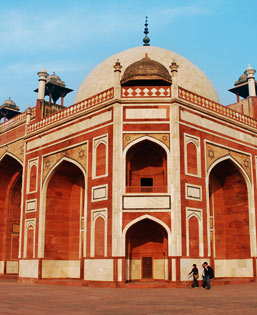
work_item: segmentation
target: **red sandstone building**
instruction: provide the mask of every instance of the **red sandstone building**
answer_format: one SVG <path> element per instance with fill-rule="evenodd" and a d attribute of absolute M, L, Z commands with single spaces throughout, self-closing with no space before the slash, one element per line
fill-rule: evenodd
<path fill-rule="evenodd" d="M 44 69 L 39 73 L 38 99 L 36 106 L 21 114 L 13 101 L 7 100 L 0 108 L 0 113 L 5 121 L 0 124 L 0 275 L 16 274 L 20 281 L 47 279 L 77 279 L 86 284 L 102 282 L 106 284 L 121 286 L 128 281 L 161 280 L 174 285 L 186 280 L 193 262 L 200 266 L 203 261 L 208 261 L 214 268 L 216 278 L 239 278 L 256 279 L 256 217 L 257 109 L 256 84 L 253 69 L 249 66 L 231 91 L 238 96 L 237 103 L 227 106 L 220 105 L 216 91 L 206 76 L 189 61 L 173 52 L 157 47 L 142 46 L 121 52 L 111 57 L 96 67 L 80 86 L 73 106 L 63 107 L 63 99 L 70 91 L 56 74 L 49 76 Z M 62 104 L 57 105 L 58 98 Z"/>

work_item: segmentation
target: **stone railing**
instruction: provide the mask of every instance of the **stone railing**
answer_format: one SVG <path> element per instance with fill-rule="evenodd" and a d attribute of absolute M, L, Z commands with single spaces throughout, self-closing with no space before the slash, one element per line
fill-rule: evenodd
<path fill-rule="evenodd" d="M 21 123 L 26 121 L 26 112 L 19 114 L 15 116 L 9 120 L 0 124 L 0 131 L 4 131 L 6 129 L 10 129 L 8 128 L 13 127 Z M 35 116 L 36 111 L 36 107 L 33 107 L 32 110 L 32 114 L 31 112 L 32 117 Z"/>
<path fill-rule="evenodd" d="M 129 86 L 127 87 L 122 87 L 121 90 L 121 97 L 124 98 L 140 98 L 165 97 L 171 97 L 171 87 L 169 86 L 145 86 L 141 87 L 135 86 Z"/>
<path fill-rule="evenodd" d="M 28 133 L 33 132 L 37 130 L 50 125 L 54 123 L 65 119 L 85 110 L 86 109 L 93 107 L 102 103 L 108 100 L 109 100 L 113 99 L 114 95 L 114 89 L 113 87 L 109 89 L 91 97 L 86 99 L 71 106 L 46 117 L 38 122 L 32 124 L 28 126 Z"/>
<path fill-rule="evenodd" d="M 257 121 L 254 119 L 250 117 L 238 112 L 220 104 L 208 99 L 191 92 L 180 87 L 179 87 L 178 91 L 178 95 L 180 99 L 183 99 L 200 106 L 207 109 L 211 110 L 219 114 L 250 126 L 256 128 L 257 126 Z"/>

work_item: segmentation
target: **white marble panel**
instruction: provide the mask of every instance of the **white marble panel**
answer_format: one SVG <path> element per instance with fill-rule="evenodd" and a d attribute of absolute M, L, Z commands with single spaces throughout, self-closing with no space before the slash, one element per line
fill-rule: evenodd
<path fill-rule="evenodd" d="M 43 260 L 42 263 L 42 278 L 80 278 L 80 261 L 78 260 Z"/>
<path fill-rule="evenodd" d="M 35 199 L 31 200 L 27 200 L 26 205 L 26 212 L 29 212 L 36 211 L 37 204 L 37 200 Z"/>
<path fill-rule="evenodd" d="M 103 185 L 105 186 L 100 186 L 92 187 L 92 201 L 96 201 L 103 200 L 107 199 L 107 185 Z"/>
<path fill-rule="evenodd" d="M 124 196 L 123 199 L 123 209 L 170 209 L 170 196 Z"/>
<path fill-rule="evenodd" d="M 186 184 L 186 198 L 189 199 L 196 199 L 201 200 L 201 187 L 197 186 L 193 186 L 193 185 Z"/>
<path fill-rule="evenodd" d="M 0 261 L 0 274 L 4 274 L 4 264 L 5 262 L 4 261 Z"/>
<path fill-rule="evenodd" d="M 130 276 L 130 280 L 137 280 L 141 279 L 141 260 L 138 260 L 134 259 L 130 261 L 131 272 Z"/>
<path fill-rule="evenodd" d="M 164 280 L 165 278 L 165 273 L 166 275 L 165 268 L 166 268 L 165 259 L 153 259 L 153 279 L 160 279 Z"/>
<path fill-rule="evenodd" d="M 167 109 L 165 108 L 159 108 L 161 109 L 153 108 L 141 108 L 137 109 L 126 109 L 126 119 L 166 119 L 167 117 Z"/>
<path fill-rule="evenodd" d="M 39 264 L 38 260 L 20 260 L 19 263 L 19 277 L 24 278 L 38 278 L 38 268 L 39 268 L 38 264 Z"/>
<path fill-rule="evenodd" d="M 118 281 L 122 281 L 122 259 L 118 259 Z"/>
<path fill-rule="evenodd" d="M 84 264 L 84 280 L 97 281 L 113 281 L 113 259 L 85 259 Z"/>
<path fill-rule="evenodd" d="M 214 261 L 215 269 L 215 277 L 253 277 L 253 266 L 252 259 L 231 259 L 227 260 L 216 260 Z"/>
<path fill-rule="evenodd" d="M 7 261 L 6 264 L 6 273 L 9 274 L 18 274 L 18 261 Z"/>

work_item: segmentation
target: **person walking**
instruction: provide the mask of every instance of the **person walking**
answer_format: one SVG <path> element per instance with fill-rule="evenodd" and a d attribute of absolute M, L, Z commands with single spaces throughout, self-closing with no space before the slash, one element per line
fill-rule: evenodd
<path fill-rule="evenodd" d="M 205 289 L 210 290 L 211 287 L 210 280 L 211 279 L 213 278 L 213 270 L 210 266 L 209 267 L 207 262 L 204 262 L 202 266 L 203 266 L 203 288 L 207 288 Z"/>
<path fill-rule="evenodd" d="M 193 263 L 193 267 L 191 271 L 188 275 L 190 276 L 192 273 L 193 277 L 193 281 L 191 286 L 192 287 L 190 288 L 199 287 L 198 280 L 197 280 L 199 277 L 198 269 L 195 263 L 194 265 Z"/>

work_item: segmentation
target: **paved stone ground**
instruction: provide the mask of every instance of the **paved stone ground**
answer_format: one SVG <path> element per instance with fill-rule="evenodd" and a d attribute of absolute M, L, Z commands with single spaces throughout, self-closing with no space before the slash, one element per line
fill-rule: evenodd
<path fill-rule="evenodd" d="M 194 314 L 235 314 L 246 315 L 257 314 L 257 283 L 244 284 L 238 285 L 226 285 L 213 287 L 210 291 L 199 288 L 192 289 L 188 288 L 170 289 L 134 289 L 124 288 L 120 289 L 104 288 L 95 288 L 28 284 L 21 284 L 8 280 L 0 280 L 0 315 L 9 314 L 49 314 L 100 314 L 113 315 L 120 314 L 124 315 L 131 314 Z"/>

